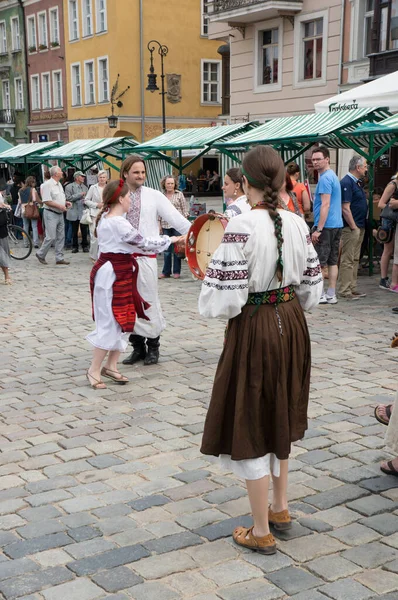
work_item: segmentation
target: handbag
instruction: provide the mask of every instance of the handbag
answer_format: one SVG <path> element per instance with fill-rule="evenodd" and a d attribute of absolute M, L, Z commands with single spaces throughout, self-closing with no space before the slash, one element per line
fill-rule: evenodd
<path fill-rule="evenodd" d="M 385 227 L 381 226 L 379 226 L 376 233 L 376 240 L 381 244 L 387 244 L 392 241 L 394 233 L 394 228 L 390 228 L 386 229 Z"/>
<path fill-rule="evenodd" d="M 16 207 L 14 212 L 14 216 L 17 218 L 21 218 L 22 216 L 22 207 L 21 203 L 18 203 Z"/>
<path fill-rule="evenodd" d="M 26 219 L 37 220 L 39 217 L 39 210 L 37 205 L 32 199 L 32 188 L 31 188 L 28 202 L 27 203 L 23 205 L 22 210 L 23 208 L 23 215 Z"/>
<path fill-rule="evenodd" d="M 398 221 L 398 209 L 392 209 L 390 206 L 390 201 L 396 194 L 398 190 L 397 185 L 394 181 L 394 184 L 396 189 L 394 193 L 391 196 L 387 204 L 383 209 L 380 216 L 383 218 L 396 222 Z"/>
<path fill-rule="evenodd" d="M 85 208 L 83 211 L 82 216 L 80 220 L 80 223 L 84 225 L 89 225 L 93 223 L 89 208 Z"/>

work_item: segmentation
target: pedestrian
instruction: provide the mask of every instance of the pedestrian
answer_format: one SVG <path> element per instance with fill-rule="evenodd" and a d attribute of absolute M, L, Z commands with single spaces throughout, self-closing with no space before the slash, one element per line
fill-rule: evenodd
<path fill-rule="evenodd" d="M 159 234 L 159 219 L 164 219 L 172 227 L 183 235 L 187 233 L 190 227 L 190 222 L 181 215 L 170 202 L 166 202 L 163 193 L 143 185 L 146 177 L 146 168 L 142 157 L 135 155 L 130 155 L 123 162 L 121 166 L 121 178 L 125 179 L 130 191 L 130 208 L 126 217 L 133 227 L 138 230 L 143 237 L 153 237 Z M 163 315 L 158 295 L 158 286 L 156 254 L 136 247 L 136 257 L 139 264 L 138 290 L 142 297 L 151 305 L 147 312 L 150 321 L 138 318 L 135 324 L 134 331 L 129 338 L 134 350 L 122 363 L 131 365 L 140 360 L 144 360 L 144 365 L 157 364 L 159 357 L 160 335 L 166 325 Z"/>
<path fill-rule="evenodd" d="M 213 170 L 212 174 L 208 181 L 208 185 L 207 190 L 208 191 L 219 189 L 218 186 L 220 178 L 219 173 L 218 175 L 217 171 Z"/>
<path fill-rule="evenodd" d="M 225 175 L 222 190 L 224 194 L 224 200 L 227 206 L 226 210 L 224 211 L 224 215 L 229 219 L 246 212 L 250 211 L 251 209 L 250 205 L 243 190 L 243 178 L 240 168 L 233 167 L 228 169 Z"/>
<path fill-rule="evenodd" d="M 188 217 L 189 213 L 184 195 L 178 188 L 177 180 L 174 176 L 170 175 L 169 176 L 163 177 L 161 181 L 161 187 L 164 194 L 168 200 L 184 218 Z M 164 253 L 164 263 L 162 272 L 159 276 L 159 279 L 170 278 L 172 272 L 173 274 L 173 278 L 178 279 L 180 278 L 181 268 L 181 259 L 174 251 L 174 247 L 170 246 Z M 163 234 L 170 236 L 180 236 L 180 233 L 174 228 L 163 218 L 160 223 Z"/>
<path fill-rule="evenodd" d="M 96 183 L 90 187 L 84 199 L 84 205 L 89 208 L 92 221 L 89 226 L 90 240 L 90 249 L 89 249 L 91 260 L 96 261 L 98 254 L 98 244 L 97 239 L 94 235 L 96 218 L 99 212 L 102 208 L 102 195 L 108 179 L 108 174 L 106 170 L 100 170 L 98 173 L 98 183 Z"/>
<path fill-rule="evenodd" d="M 295 162 L 287 164 L 287 172 L 291 179 L 293 186 L 292 190 L 296 196 L 299 207 L 302 214 L 310 212 L 311 208 L 311 203 L 309 195 L 306 187 L 304 183 L 300 182 L 300 178 L 301 174 L 299 165 Z"/>
<path fill-rule="evenodd" d="M 12 281 L 9 274 L 10 260 L 10 251 L 8 239 L 8 212 L 12 210 L 10 206 L 4 202 L 4 199 L 2 195 L 0 195 L 0 267 L 4 274 L 5 279 L 4 282 L 5 285 L 11 285 Z"/>
<path fill-rule="evenodd" d="M 389 222 L 391 229 L 395 228 L 394 237 L 392 241 L 384 245 L 383 254 L 381 260 L 381 277 L 379 287 L 383 289 L 388 289 L 398 294 L 398 231 L 397 220 Z M 380 199 L 378 206 L 381 210 L 388 206 L 393 210 L 398 210 L 398 172 L 387 185 Z M 392 279 L 390 283 L 388 277 L 388 271 L 391 255 L 393 255 Z M 384 220 L 382 215 L 382 221 Z"/>
<path fill-rule="evenodd" d="M 285 180 L 279 193 L 279 196 L 281 207 L 294 213 L 298 216 L 303 217 L 303 213 L 300 209 L 295 193 L 293 191 L 293 184 L 291 179 L 288 173 L 286 171 L 285 176 Z"/>
<path fill-rule="evenodd" d="M 23 223 L 23 229 L 28 236 L 30 232 L 30 227 L 32 228 L 33 238 L 33 243 L 35 248 L 39 248 L 38 220 L 39 218 L 39 207 L 40 199 L 36 190 L 36 178 L 33 176 L 28 176 L 19 192 L 19 202 L 21 206 Z M 30 205 L 31 206 L 35 207 L 35 216 L 29 216 Z"/>
<path fill-rule="evenodd" d="M 311 363 L 309 334 L 303 310 L 308 310 L 317 305 L 322 292 L 322 279 L 319 261 L 304 220 L 288 210 L 280 210 L 279 193 L 285 180 L 285 167 L 279 154 L 270 146 L 256 146 L 245 155 L 242 168 L 244 189 L 252 210 L 230 220 L 220 246 L 213 255 L 203 283 L 199 299 L 199 311 L 202 316 L 229 319 L 224 346 L 216 372 L 210 404 L 205 423 L 201 452 L 206 455 L 220 456 L 222 465 L 246 481 L 254 526 L 249 528 L 238 527 L 233 533 L 233 539 L 238 545 L 267 554 L 276 553 L 275 541 L 269 529 L 269 522 L 279 529 L 289 529 L 291 525 L 287 499 L 288 461 L 292 443 L 302 438 L 308 426 L 307 419 Z M 269 476 L 273 480 L 273 501 L 268 509 Z"/>
<path fill-rule="evenodd" d="M 42 185 L 42 200 L 44 207 L 45 238 L 40 250 L 35 254 L 41 264 L 47 265 L 46 256 L 52 244 L 55 243 L 55 256 L 57 265 L 69 265 L 69 261 L 64 260 L 65 230 L 63 214 L 70 208 L 71 203 L 67 202 L 63 188 L 60 182 L 62 175 L 62 170 L 57 166 L 53 166 L 50 170 L 51 178 Z"/>
<path fill-rule="evenodd" d="M 86 196 L 88 189 L 84 182 L 84 174 L 80 171 L 76 171 L 74 174 L 74 182 L 65 187 L 65 191 L 66 199 L 72 204 L 66 215 L 66 219 L 72 223 L 72 247 L 73 245 L 72 253 L 78 253 L 79 251 L 78 237 L 79 229 L 80 228 L 82 248 L 84 252 L 89 252 L 89 243 L 88 239 L 89 229 L 88 225 L 82 224 L 80 222 L 83 213 L 85 196 Z"/>
<path fill-rule="evenodd" d="M 312 230 L 312 241 L 316 249 L 322 268 L 328 267 L 328 287 L 321 296 L 320 304 L 337 304 L 336 287 L 338 271 L 339 248 L 343 224 L 342 215 L 341 190 L 340 182 L 330 166 L 330 154 L 328 149 L 322 145 L 312 150 L 312 161 L 314 169 L 318 171 L 319 180 L 315 190 L 314 209 L 314 226 Z"/>
<path fill-rule="evenodd" d="M 338 280 L 338 296 L 350 300 L 356 300 L 367 295 L 357 291 L 357 277 L 361 248 L 365 233 L 368 208 L 367 198 L 363 186 L 363 182 L 367 169 L 366 159 L 358 155 L 354 155 L 349 162 L 349 173 L 343 177 L 340 183 L 341 187 L 343 223 L 341 253 Z"/>
<path fill-rule="evenodd" d="M 124 217 L 130 206 L 129 188 L 123 180 L 109 182 L 103 190 L 103 206 L 96 219 L 96 230 L 94 234 L 98 236 L 100 255 L 91 272 L 90 283 L 93 306 L 93 318 L 96 324 L 96 330 L 85 338 L 94 346 L 92 362 L 87 372 L 87 378 L 92 388 L 97 390 L 106 388 L 101 376 L 121 385 L 127 383 L 128 379 L 119 372 L 117 365 L 120 353 L 126 349 L 128 343 L 124 339 L 124 333 L 133 331 L 137 314 L 146 319 L 145 310 L 148 306 L 144 299 L 139 296 L 137 289 L 137 277 L 139 266 L 133 255 L 137 249 L 144 252 L 158 253 L 164 251 L 175 238 L 156 235 L 150 238 L 143 238 Z M 107 356 L 107 360 L 103 368 L 102 363 Z"/>

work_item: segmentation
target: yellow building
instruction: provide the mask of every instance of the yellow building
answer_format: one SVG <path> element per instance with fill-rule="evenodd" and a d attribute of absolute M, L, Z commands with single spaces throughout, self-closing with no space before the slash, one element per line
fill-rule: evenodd
<path fill-rule="evenodd" d="M 146 91 L 150 66 L 150 52 L 147 47 L 150 40 L 157 40 L 168 47 L 168 53 L 164 59 L 166 128 L 207 126 L 222 122 L 221 115 L 223 108 L 221 82 L 223 71 L 222 58 L 218 51 L 221 42 L 207 39 L 206 13 L 208 0 L 64 0 L 64 21 L 66 45 L 66 64 L 68 99 L 68 118 L 69 140 L 132 135 L 139 141 L 150 139 L 162 133 L 162 98 L 159 92 Z M 118 117 L 117 129 L 109 129 L 108 118 L 112 111 L 111 94 L 119 73 L 120 74 L 116 96 L 130 86 L 121 99 L 123 106 L 114 106 L 114 112 Z M 161 59 L 154 43 L 153 63 L 158 85 L 161 89 Z"/>

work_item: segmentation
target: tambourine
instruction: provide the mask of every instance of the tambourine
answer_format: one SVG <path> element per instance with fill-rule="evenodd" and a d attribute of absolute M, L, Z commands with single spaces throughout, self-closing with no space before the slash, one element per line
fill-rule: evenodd
<path fill-rule="evenodd" d="M 215 251 L 221 243 L 228 220 L 224 215 L 215 213 L 208 213 L 198 217 L 193 223 L 187 235 L 186 244 L 186 256 L 189 268 L 195 277 L 203 280 L 208 266 Z"/>

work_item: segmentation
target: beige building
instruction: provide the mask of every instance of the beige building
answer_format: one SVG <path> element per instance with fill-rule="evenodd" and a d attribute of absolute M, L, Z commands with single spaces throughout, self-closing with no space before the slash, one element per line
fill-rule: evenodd
<path fill-rule="evenodd" d="M 230 119 L 232 123 L 245 119 L 262 121 L 267 118 L 313 112 L 315 103 L 334 95 L 338 92 L 341 73 L 342 0 L 236 0 L 235 0 L 208 0 L 209 18 L 209 37 L 230 44 Z"/>

